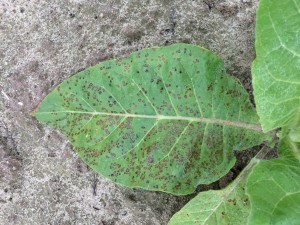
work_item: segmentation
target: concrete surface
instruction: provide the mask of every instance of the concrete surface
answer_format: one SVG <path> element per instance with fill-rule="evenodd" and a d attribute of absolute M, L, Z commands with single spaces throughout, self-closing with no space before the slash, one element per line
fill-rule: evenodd
<path fill-rule="evenodd" d="M 241 80 L 250 92 L 250 66 L 254 56 L 254 23 L 257 0 L 144 0 L 98 0 L 54 0 L 50 1 L 42 0 L 0 0 L 0 224 L 88 224 L 111 225 L 118 224 L 147 225 L 166 224 L 170 218 L 189 198 L 175 197 L 167 194 L 128 189 L 115 184 L 88 169 L 82 162 L 62 135 L 41 125 L 28 114 L 55 85 L 79 70 L 106 59 L 124 56 L 131 52 L 145 47 L 160 46 L 181 42 L 197 44 L 213 50 L 223 58 L 228 72 Z"/>

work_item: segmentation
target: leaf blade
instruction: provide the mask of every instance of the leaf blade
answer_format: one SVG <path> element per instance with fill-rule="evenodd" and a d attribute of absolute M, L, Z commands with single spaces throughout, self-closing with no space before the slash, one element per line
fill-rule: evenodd
<path fill-rule="evenodd" d="M 222 60 L 207 50 L 191 45 L 182 44 L 159 48 L 147 49 L 134 53 L 123 59 L 106 61 L 76 74 L 56 87 L 33 113 L 38 120 L 47 124 L 52 128 L 60 130 L 70 141 L 82 159 L 96 171 L 118 183 L 133 187 L 140 187 L 150 190 L 158 190 L 178 194 L 187 194 L 192 192 L 199 183 L 207 184 L 220 178 L 232 167 L 235 162 L 233 150 L 242 150 L 260 143 L 269 137 L 263 135 L 258 122 L 258 118 L 249 101 L 247 93 L 240 84 L 225 73 Z"/>
<path fill-rule="evenodd" d="M 300 56 L 298 40 L 297 25 L 300 21 L 299 16 L 300 12 L 299 9 L 300 5 L 298 1 L 291 0 L 283 1 L 262 0 L 259 5 L 257 14 L 256 33 L 256 58 L 252 65 L 254 95 L 258 114 L 264 130 L 269 131 L 278 127 L 291 126 L 300 122 L 300 85 L 299 64 Z"/>
<path fill-rule="evenodd" d="M 299 224 L 300 209 L 299 205 L 300 197 L 300 164 L 298 160 L 289 158 L 282 159 L 278 159 L 267 161 L 260 161 L 249 175 L 247 182 L 247 193 L 249 196 L 251 204 L 251 211 L 248 223 L 249 225 L 254 224 Z"/>
<path fill-rule="evenodd" d="M 246 224 L 250 213 L 250 204 L 249 199 L 245 192 L 246 178 L 249 172 L 258 160 L 254 158 L 248 165 L 241 173 L 230 185 L 225 188 L 221 190 L 212 190 L 201 192 L 172 217 L 168 225 L 184 225 L 186 224 L 193 225 L 204 224 L 202 225 L 240 224 Z"/>

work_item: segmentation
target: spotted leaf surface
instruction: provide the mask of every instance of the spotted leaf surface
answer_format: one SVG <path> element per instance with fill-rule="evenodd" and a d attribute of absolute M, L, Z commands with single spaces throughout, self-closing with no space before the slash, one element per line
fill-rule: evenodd
<path fill-rule="evenodd" d="M 168 225 L 211 225 L 246 224 L 250 213 L 250 206 L 249 197 L 246 195 L 245 190 L 246 177 L 253 166 L 257 161 L 257 159 L 253 159 L 250 163 L 241 173 L 230 185 L 225 188 L 221 190 L 213 190 L 201 192 L 172 217 Z"/>
<path fill-rule="evenodd" d="M 298 136 L 298 141 L 300 141 L 299 137 L 300 133 L 299 129 L 300 125 L 300 47 L 299 38 L 300 32 L 299 28 L 300 20 L 300 0 L 286 0 L 282 1 L 276 0 L 261 0 L 257 14 L 256 25 L 256 53 L 257 57 L 253 63 L 252 68 L 253 77 L 254 95 L 258 113 L 260 117 L 261 123 L 264 130 L 268 131 L 278 127 L 291 126 L 296 127 L 292 136 Z"/>
<path fill-rule="evenodd" d="M 178 194 L 187 194 L 193 192 L 197 184 L 207 184 L 217 180 L 228 172 L 235 162 L 233 150 L 242 150 L 258 144 L 267 138 L 261 131 L 256 113 L 251 106 L 246 92 L 238 82 L 224 72 L 223 63 L 221 59 L 209 51 L 193 45 L 179 44 L 166 47 L 146 49 L 134 53 L 124 59 L 106 61 L 80 72 L 59 84 L 43 101 L 36 110 L 32 113 L 38 120 L 63 133 L 74 147 L 81 158 L 94 170 L 118 183 L 132 187 L 139 187 L 150 190 L 158 190 Z"/>

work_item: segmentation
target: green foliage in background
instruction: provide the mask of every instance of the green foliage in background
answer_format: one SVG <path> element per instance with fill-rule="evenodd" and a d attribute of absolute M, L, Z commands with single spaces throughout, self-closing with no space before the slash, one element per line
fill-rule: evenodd
<path fill-rule="evenodd" d="M 250 198 L 251 208 L 251 212 L 248 224 L 254 225 L 259 224 L 286 224 L 293 225 L 299 224 L 300 214 L 300 162 L 296 159 L 283 159 L 283 158 L 266 161 L 261 160 L 250 173 L 247 182 L 247 192 Z"/>
<path fill-rule="evenodd" d="M 275 0 L 264 0 L 260 2 L 256 19 L 256 58 L 253 63 L 252 69 L 253 79 L 254 95 L 257 109 L 263 129 L 267 131 L 277 128 L 287 126 L 299 128 L 300 122 L 300 54 L 299 42 L 300 4 L 300 0 L 287 0 L 283 1 Z"/>

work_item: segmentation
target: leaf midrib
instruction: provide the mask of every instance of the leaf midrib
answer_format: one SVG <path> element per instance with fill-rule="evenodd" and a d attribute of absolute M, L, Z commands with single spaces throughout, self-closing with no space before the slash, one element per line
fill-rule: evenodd
<path fill-rule="evenodd" d="M 81 114 L 101 115 L 106 116 L 115 116 L 131 118 L 155 119 L 158 120 L 181 120 L 192 122 L 201 122 L 214 124 L 218 124 L 226 126 L 230 126 L 242 128 L 256 131 L 262 133 L 262 129 L 260 125 L 256 124 L 254 124 L 238 121 L 231 121 L 222 119 L 212 118 L 197 117 L 176 116 L 154 115 L 131 114 L 127 113 L 114 113 L 96 112 L 74 111 L 55 111 L 51 112 L 35 112 L 34 114 L 38 115 L 39 114 L 51 114 L 60 113 Z"/>

